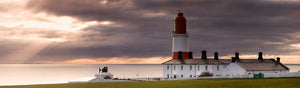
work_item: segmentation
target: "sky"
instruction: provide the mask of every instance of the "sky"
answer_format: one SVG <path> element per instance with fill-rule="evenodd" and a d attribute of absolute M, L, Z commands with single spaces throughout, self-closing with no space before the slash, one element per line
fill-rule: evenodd
<path fill-rule="evenodd" d="M 282 62 L 286 64 L 300 64 L 300 0 L 0 0 L 0 63 L 3 64 L 158 64 L 171 59 L 171 48 L 172 42 L 171 33 L 174 28 L 174 19 L 177 15 L 177 10 L 181 9 L 187 20 L 187 27 L 189 34 L 189 47 L 190 51 L 194 52 L 194 57 L 201 57 L 201 51 L 206 49 L 208 57 L 212 57 L 214 52 L 218 51 L 221 59 L 228 59 L 234 56 L 234 52 L 240 52 L 240 59 L 257 59 L 259 51 L 262 51 L 265 59 L 280 57 Z"/>

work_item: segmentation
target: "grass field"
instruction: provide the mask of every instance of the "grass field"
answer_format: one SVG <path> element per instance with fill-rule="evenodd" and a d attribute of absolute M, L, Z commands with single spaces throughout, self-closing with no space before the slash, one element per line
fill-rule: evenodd
<path fill-rule="evenodd" d="M 164 81 L 144 81 L 124 82 L 114 82 L 94 83 L 77 83 L 57 84 L 39 85 L 35 85 L 15 86 L 0 86 L 0 88 L 300 88 L 300 78 L 276 78 L 272 79 L 211 79 L 191 80 L 184 80 Z"/>

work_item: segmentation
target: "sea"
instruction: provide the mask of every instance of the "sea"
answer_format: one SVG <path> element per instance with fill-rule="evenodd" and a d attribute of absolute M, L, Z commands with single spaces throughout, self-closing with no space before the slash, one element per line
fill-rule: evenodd
<path fill-rule="evenodd" d="M 161 77 L 163 76 L 162 65 L 160 64 L 100 64 L 46 64 L 0 64 L 0 86 L 11 85 L 21 85 L 42 84 L 49 84 L 64 83 L 68 83 L 69 80 L 72 80 L 77 78 L 92 77 L 99 72 L 99 68 L 103 68 L 105 66 L 109 67 L 108 68 L 108 72 L 114 74 L 114 78 L 126 78 L 124 79 L 131 78 L 142 78 Z M 296 72 L 300 71 L 300 64 L 287 64 L 286 66 L 290 68 L 290 72 Z"/>

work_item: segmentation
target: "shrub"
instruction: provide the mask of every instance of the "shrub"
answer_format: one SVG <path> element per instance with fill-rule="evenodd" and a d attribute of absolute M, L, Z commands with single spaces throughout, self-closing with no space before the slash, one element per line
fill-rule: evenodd
<path fill-rule="evenodd" d="M 109 76 L 105 76 L 104 79 L 113 79 Z"/>
<path fill-rule="evenodd" d="M 113 80 L 119 80 L 119 78 L 113 78 Z"/>
<path fill-rule="evenodd" d="M 200 77 L 213 76 L 213 74 L 212 73 L 205 71 L 207 72 L 202 72 L 200 76 Z"/>

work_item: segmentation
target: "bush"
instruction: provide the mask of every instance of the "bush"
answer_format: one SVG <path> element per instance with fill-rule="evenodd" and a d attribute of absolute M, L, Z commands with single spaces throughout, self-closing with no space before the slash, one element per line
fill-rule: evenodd
<path fill-rule="evenodd" d="M 104 79 L 113 79 L 109 76 L 105 76 Z"/>
<path fill-rule="evenodd" d="M 113 80 L 119 80 L 119 78 L 113 78 Z"/>
<path fill-rule="evenodd" d="M 205 71 L 207 72 L 202 72 L 200 76 L 200 77 L 213 76 L 213 74 L 212 73 Z"/>

